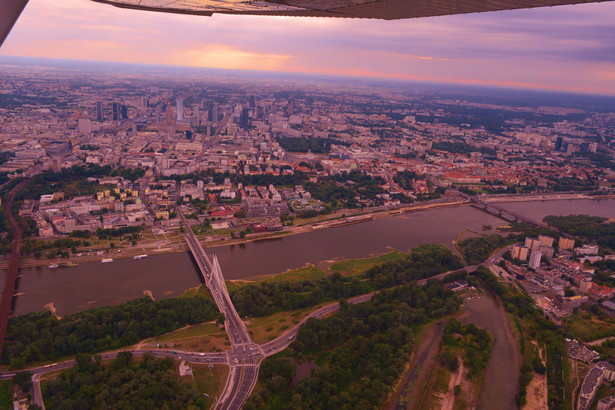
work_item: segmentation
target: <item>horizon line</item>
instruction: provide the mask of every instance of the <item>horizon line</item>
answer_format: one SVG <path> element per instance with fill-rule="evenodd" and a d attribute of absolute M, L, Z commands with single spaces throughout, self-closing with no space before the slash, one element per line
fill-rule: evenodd
<path fill-rule="evenodd" d="M 502 82 L 480 82 L 476 80 L 458 81 L 443 79 L 430 79 L 393 76 L 364 75 L 344 73 L 318 73 L 299 71 L 267 70 L 233 68 L 213 67 L 190 65 L 181 65 L 103 60 L 71 59 L 65 58 L 40 57 L 0 54 L 0 63 L 2 58 L 38 60 L 64 62 L 115 64 L 131 66 L 163 67 L 169 68 L 237 72 L 265 74 L 263 73 L 293 75 L 297 76 L 327 77 L 352 79 L 373 80 L 380 80 L 394 82 L 415 83 L 437 85 L 449 85 L 479 88 L 493 88 L 513 90 L 521 90 L 559 94 L 565 94 L 582 95 L 615 98 L 615 94 L 605 94 L 574 89 L 559 88 L 538 84 L 523 84 L 513 85 Z"/>

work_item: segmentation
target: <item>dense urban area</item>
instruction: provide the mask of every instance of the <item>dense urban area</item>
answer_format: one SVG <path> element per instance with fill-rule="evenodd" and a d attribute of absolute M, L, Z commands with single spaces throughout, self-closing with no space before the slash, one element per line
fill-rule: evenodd
<path fill-rule="evenodd" d="M 341 409 L 348 408 L 482 408 L 570 409 L 615 408 L 615 250 L 615 98 L 416 83 L 155 67 L 7 60 L 0 67 L 0 177 L 3 211 L 0 215 L 0 267 L 4 269 L 5 337 L 3 342 L 0 407 L 19 401 L 28 408 L 149 408 Z M 209 249 L 288 237 L 443 209 L 453 210 L 469 206 L 491 218 L 477 229 L 465 229 L 450 243 L 430 243 L 353 259 L 343 258 L 251 280 L 223 280 L 224 269 Z M 125 303 L 58 314 L 52 302 L 21 316 L 13 313 L 25 267 L 50 270 L 58 276 L 83 264 L 102 264 L 111 271 L 120 259 L 142 260 L 168 253 L 189 251 L 203 284 L 178 297 L 154 298 L 151 293 Z M 559 201 L 602 203 L 607 216 L 590 215 L 581 207 L 572 214 L 553 214 L 537 220 L 506 208 L 511 201 Z M 11 280 L 11 258 L 16 252 L 22 270 Z"/>

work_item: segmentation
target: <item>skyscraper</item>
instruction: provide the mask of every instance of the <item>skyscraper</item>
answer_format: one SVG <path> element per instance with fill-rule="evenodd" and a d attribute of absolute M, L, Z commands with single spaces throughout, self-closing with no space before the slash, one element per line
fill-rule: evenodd
<path fill-rule="evenodd" d="M 212 107 L 211 112 L 211 120 L 213 125 L 217 125 L 219 118 L 219 108 L 217 104 L 216 104 Z"/>
<path fill-rule="evenodd" d="M 192 115 L 193 120 L 192 122 L 194 126 L 199 126 L 200 124 L 201 119 L 200 116 L 200 109 L 198 104 L 194 104 L 193 106 Z"/>
<path fill-rule="evenodd" d="M 120 103 L 118 102 L 113 102 L 112 105 L 112 117 L 113 121 L 118 121 L 120 120 L 121 110 Z"/>
<path fill-rule="evenodd" d="M 97 101 L 96 106 L 97 121 L 104 121 L 104 117 L 103 102 L 101 101 Z"/>
<path fill-rule="evenodd" d="M 176 100 L 177 122 L 178 121 L 182 121 L 183 119 L 183 98 L 179 97 Z"/>
<path fill-rule="evenodd" d="M 294 99 L 290 99 L 288 104 L 287 111 L 287 112 L 289 116 L 294 114 L 295 110 L 295 101 Z"/>
<path fill-rule="evenodd" d="M 255 108 L 256 104 L 256 99 L 255 95 L 250 95 L 249 98 L 249 107 L 251 108 Z"/>
<path fill-rule="evenodd" d="M 560 151 L 562 150 L 563 138 L 561 137 L 557 137 L 555 144 L 555 151 Z"/>
<path fill-rule="evenodd" d="M 246 129 L 249 127 L 249 110 L 246 106 L 246 108 L 243 108 L 240 115 L 239 124 L 241 128 Z"/>

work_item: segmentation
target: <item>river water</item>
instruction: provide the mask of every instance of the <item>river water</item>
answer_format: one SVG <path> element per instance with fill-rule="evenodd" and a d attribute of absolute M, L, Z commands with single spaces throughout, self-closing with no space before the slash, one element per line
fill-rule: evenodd
<path fill-rule="evenodd" d="M 488 364 L 485 370 L 484 379 L 479 401 L 478 410 L 484 410 L 498 409 L 503 410 L 513 410 L 518 408 L 515 401 L 520 373 L 520 359 L 517 350 L 517 344 L 512 334 L 508 319 L 504 311 L 498 307 L 488 295 L 484 295 L 464 302 L 464 312 L 459 319 L 464 323 L 472 322 L 478 326 L 485 329 L 490 333 L 494 340 Z"/>
<path fill-rule="evenodd" d="M 206 249 L 208 253 L 216 253 L 226 279 L 239 279 L 260 275 L 277 273 L 302 266 L 308 263 L 319 264 L 325 260 L 364 257 L 385 252 L 391 248 L 405 251 L 423 244 L 441 243 L 450 246 L 456 235 L 465 228 L 480 231 L 482 225 L 503 225 L 504 221 L 468 205 L 405 214 L 378 219 L 368 222 L 336 228 L 319 230 L 278 239 L 258 241 L 241 245 L 229 245 Z M 186 289 L 200 284 L 199 276 L 188 254 L 182 252 L 150 256 L 144 260 L 118 259 L 111 263 L 87 262 L 76 267 L 52 269 L 40 267 L 22 269 L 15 309 L 16 314 L 42 310 L 46 304 L 53 303 L 59 316 L 99 306 L 116 304 L 142 296 L 144 291 L 150 291 L 155 298 L 179 296 Z M 583 213 L 598 216 L 615 217 L 615 200 L 563 200 L 556 201 L 521 202 L 501 203 L 502 207 L 539 220 L 550 214 L 563 215 Z"/>

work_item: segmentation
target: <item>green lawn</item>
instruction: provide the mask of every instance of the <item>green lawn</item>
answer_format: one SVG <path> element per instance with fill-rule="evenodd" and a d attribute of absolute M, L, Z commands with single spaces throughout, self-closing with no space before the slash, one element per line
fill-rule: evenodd
<path fill-rule="evenodd" d="M 211 323 L 203 323 L 197 325 L 191 326 L 168 333 L 158 337 L 151 339 L 155 342 L 166 342 L 186 338 L 201 336 L 208 336 L 216 334 L 223 334 L 224 332 L 217 324 Z"/>
<path fill-rule="evenodd" d="M 408 253 L 403 252 L 396 250 L 394 250 L 387 253 L 374 257 L 358 259 L 351 259 L 343 260 L 333 263 L 328 270 L 343 272 L 355 275 L 363 273 L 373 267 L 388 262 L 390 262 L 404 259 L 408 257 Z"/>
<path fill-rule="evenodd" d="M 256 343 L 264 343 L 274 339 L 298 323 L 310 313 L 316 310 L 324 304 L 321 304 L 316 306 L 294 311 L 279 312 L 269 316 L 253 318 L 246 322 L 247 327 L 251 334 L 252 339 Z"/>
<path fill-rule="evenodd" d="M 197 287 L 186 290 L 182 296 L 183 297 L 189 297 L 200 296 L 208 299 L 212 299 L 213 301 L 213 298 L 206 285 L 202 284 Z M 228 282 L 227 280 L 227 284 L 228 286 Z"/>
<path fill-rule="evenodd" d="M 225 385 L 229 371 L 229 367 L 226 365 L 214 365 L 210 371 L 209 365 L 192 365 L 193 373 L 195 382 L 200 393 L 204 393 L 210 395 L 206 402 L 206 408 L 211 407 L 216 397 L 219 399 Z"/>

